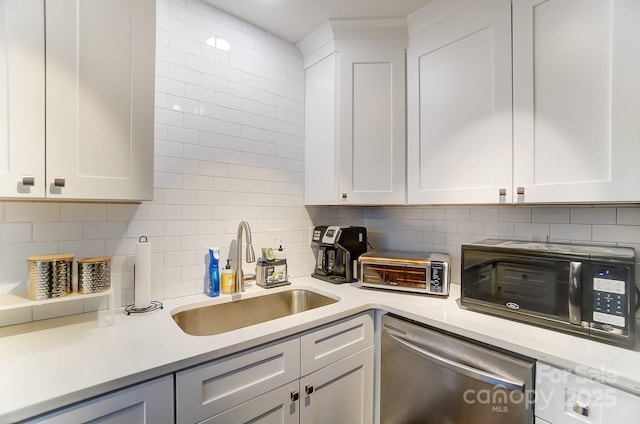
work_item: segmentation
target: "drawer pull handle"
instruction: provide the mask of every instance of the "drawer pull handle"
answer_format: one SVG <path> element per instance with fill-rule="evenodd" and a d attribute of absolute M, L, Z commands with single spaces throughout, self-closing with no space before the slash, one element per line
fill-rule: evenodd
<path fill-rule="evenodd" d="M 54 186 L 62 188 L 65 187 L 66 183 L 66 181 L 64 177 L 55 177 L 54 180 Z"/>
<path fill-rule="evenodd" d="M 294 402 L 298 401 L 299 397 L 299 393 L 297 391 L 293 391 L 290 393 L 291 399 L 291 401 Z"/>
<path fill-rule="evenodd" d="M 305 387 L 305 391 L 306 395 L 309 395 L 313 393 L 314 392 L 314 388 L 313 385 L 306 385 Z"/>
<path fill-rule="evenodd" d="M 573 411 L 578 414 L 582 416 L 587 417 L 589 416 L 589 406 L 582 404 L 578 402 L 574 402 L 573 405 Z"/>
<path fill-rule="evenodd" d="M 35 184 L 35 177 L 33 176 L 23 176 L 22 181 L 22 185 L 24 186 L 28 186 L 33 187 Z"/>

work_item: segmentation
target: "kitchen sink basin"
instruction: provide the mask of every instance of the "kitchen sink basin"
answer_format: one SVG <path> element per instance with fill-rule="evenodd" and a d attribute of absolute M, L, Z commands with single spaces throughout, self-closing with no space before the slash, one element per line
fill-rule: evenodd
<path fill-rule="evenodd" d="M 243 299 L 231 302 L 196 307 L 180 311 L 172 314 L 173 319 L 184 332 L 191 335 L 203 336 L 218 334 L 283 317 L 335 303 L 337 299 L 323 295 L 313 291 L 302 289 L 294 289 Z"/>

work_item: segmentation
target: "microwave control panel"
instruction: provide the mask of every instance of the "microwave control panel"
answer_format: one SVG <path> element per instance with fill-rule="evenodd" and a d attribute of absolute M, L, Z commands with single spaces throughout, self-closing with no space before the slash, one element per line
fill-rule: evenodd
<path fill-rule="evenodd" d="M 628 269 L 619 267 L 603 266 L 595 265 L 593 275 L 593 321 L 599 323 L 610 325 L 617 327 L 625 327 L 627 315 L 626 307 L 627 303 L 627 289 Z"/>

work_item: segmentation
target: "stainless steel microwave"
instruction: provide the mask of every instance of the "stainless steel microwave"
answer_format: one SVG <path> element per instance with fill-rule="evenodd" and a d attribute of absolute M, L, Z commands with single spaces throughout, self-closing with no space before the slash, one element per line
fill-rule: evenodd
<path fill-rule="evenodd" d="M 595 340 L 626 347 L 633 347 L 635 340 L 636 287 L 635 282 L 635 252 L 633 248 L 490 239 L 462 245 L 461 294 L 461 305 L 469 309 L 519 320 L 591 338 Z"/>

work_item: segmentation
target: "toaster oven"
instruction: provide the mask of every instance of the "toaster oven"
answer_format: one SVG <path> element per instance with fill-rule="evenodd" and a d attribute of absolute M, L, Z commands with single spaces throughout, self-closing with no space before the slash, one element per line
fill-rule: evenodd
<path fill-rule="evenodd" d="M 362 254 L 359 258 L 360 274 L 359 287 L 393 290 L 443 296 L 448 296 L 450 281 L 450 258 L 448 254 L 398 251 L 373 251 Z"/>

